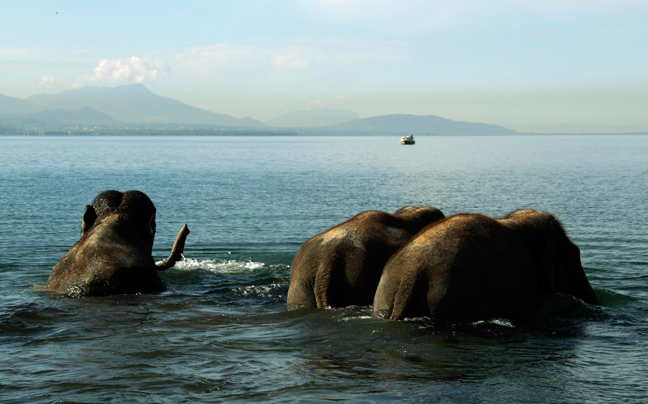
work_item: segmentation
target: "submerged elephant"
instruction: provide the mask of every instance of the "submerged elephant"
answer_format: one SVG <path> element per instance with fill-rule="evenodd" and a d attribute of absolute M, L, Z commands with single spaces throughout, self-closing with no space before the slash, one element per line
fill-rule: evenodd
<path fill-rule="evenodd" d="M 442 212 L 432 207 L 404 207 L 392 214 L 381 211 L 368 211 L 361 213 L 346 221 L 325 231 L 306 241 L 297 252 L 292 263 L 287 301 L 288 311 L 303 307 L 323 308 L 330 307 L 342 307 L 352 305 L 368 305 L 372 303 L 382 270 L 389 257 L 426 226 L 444 217 Z"/>
<path fill-rule="evenodd" d="M 190 231 L 185 224 L 178 234 L 169 257 L 157 266 L 152 256 L 152 251 L 156 229 L 155 217 L 156 209 L 148 196 L 139 191 L 121 192 L 110 190 L 99 194 L 90 205 L 86 205 L 82 223 L 81 238 L 60 260 L 53 269 L 46 286 L 47 290 L 75 297 L 160 292 L 167 289 L 158 272 L 171 267 L 181 258 L 186 238 Z"/>
<path fill-rule="evenodd" d="M 408 317 L 429 316 L 442 319 L 482 319 L 498 317 L 516 317 L 529 309 L 539 307 L 541 294 L 558 293 L 574 296 L 590 304 L 598 304 L 598 300 L 581 266 L 580 251 L 569 239 L 556 218 L 548 213 L 530 210 L 519 210 L 500 220 L 477 214 L 460 214 L 449 217 L 426 229 L 393 256 L 385 267 L 375 296 L 373 310 L 374 316 L 398 319 Z"/>

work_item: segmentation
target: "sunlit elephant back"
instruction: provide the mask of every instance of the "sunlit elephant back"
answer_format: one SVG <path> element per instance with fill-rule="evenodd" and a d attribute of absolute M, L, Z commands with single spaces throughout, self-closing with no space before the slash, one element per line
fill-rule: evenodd
<path fill-rule="evenodd" d="M 579 249 L 569 239 L 556 218 L 549 213 L 521 209 L 500 220 L 477 214 L 460 214 L 449 217 L 427 228 L 398 252 L 386 265 L 376 292 L 373 309 L 374 316 L 401 319 L 407 317 L 429 316 L 445 319 L 486 319 L 496 317 L 516 317 L 540 305 L 542 295 L 556 293 L 571 295 L 591 304 L 599 303 L 581 265 Z"/>
<path fill-rule="evenodd" d="M 375 291 L 383 268 L 389 257 L 424 227 L 444 217 L 441 211 L 432 207 L 404 207 L 392 214 L 376 210 L 363 212 L 342 223 L 327 230 L 306 241 L 297 252 L 292 263 L 287 303 L 288 311 L 303 307 L 322 308 L 355 305 L 371 305 Z"/>
<path fill-rule="evenodd" d="M 167 289 L 158 272 L 174 265 L 181 257 L 189 230 L 185 224 L 179 233 L 170 256 L 157 267 L 152 256 L 152 251 L 156 229 L 155 217 L 156 209 L 149 197 L 140 191 L 121 192 L 110 190 L 101 193 L 95 198 L 91 205 L 87 205 L 82 219 L 81 237 L 53 268 L 46 287 L 50 291 L 74 297 L 159 292 Z"/>

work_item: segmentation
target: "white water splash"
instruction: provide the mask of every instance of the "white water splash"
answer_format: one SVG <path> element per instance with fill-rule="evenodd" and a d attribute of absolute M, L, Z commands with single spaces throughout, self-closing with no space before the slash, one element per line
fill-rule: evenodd
<path fill-rule="evenodd" d="M 371 320 L 375 319 L 371 316 L 369 315 L 356 315 L 358 316 L 344 317 L 339 320 L 346 322 L 358 320 Z"/>
<path fill-rule="evenodd" d="M 282 290 L 283 285 L 277 283 L 273 283 L 268 285 L 257 286 L 253 285 L 235 289 L 233 291 L 235 295 L 240 296 L 256 296 L 266 298 L 274 298 L 278 292 Z"/>
<path fill-rule="evenodd" d="M 208 260 L 189 259 L 185 258 L 182 260 L 177 262 L 173 268 L 177 270 L 195 270 L 200 269 L 216 273 L 228 274 L 241 273 L 249 273 L 266 267 L 264 263 L 251 261 L 225 260 L 212 259 Z"/>
<path fill-rule="evenodd" d="M 515 328 L 515 327 L 511 322 L 510 320 L 506 319 L 492 319 L 487 321 L 481 320 L 474 323 L 472 325 L 491 324 L 499 326 L 511 328 Z"/>

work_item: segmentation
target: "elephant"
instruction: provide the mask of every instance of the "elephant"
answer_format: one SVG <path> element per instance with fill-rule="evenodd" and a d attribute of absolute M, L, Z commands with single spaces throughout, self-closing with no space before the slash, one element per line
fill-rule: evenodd
<path fill-rule="evenodd" d="M 456 214 L 433 224 L 420 233 L 390 258 L 384 269 L 373 301 L 373 317 L 396 319 L 423 317 L 450 321 L 501 318 L 512 319 L 525 314 L 528 310 L 541 308 L 541 297 L 556 293 L 573 296 L 589 304 L 600 304 L 581 265 L 579 248 L 571 242 L 557 219 L 549 213 L 532 210 L 518 210 L 498 220 L 481 214 Z"/>
<path fill-rule="evenodd" d="M 290 282 L 287 299 L 287 310 L 293 310 L 302 307 L 318 308 L 339 307 L 354 305 L 371 305 L 382 270 L 389 257 L 424 227 L 444 217 L 441 211 L 432 207 L 414 207 L 408 206 L 398 210 L 393 214 L 376 210 L 366 211 L 311 238 L 304 243 L 297 252 L 291 265 Z"/>
<path fill-rule="evenodd" d="M 182 258 L 186 237 L 190 233 L 186 223 L 178 234 L 170 254 L 166 260 L 157 266 L 152 256 L 152 251 L 156 229 L 155 215 L 157 210 L 147 195 L 139 191 L 128 191 L 123 193 L 115 190 L 108 190 L 99 194 L 90 205 L 86 206 L 82 221 L 81 237 L 67 253 L 55 265 L 48 279 L 46 290 L 74 297 L 99 296 L 122 294 L 151 293 L 166 291 L 166 286 L 157 272 L 174 266 L 176 262 Z"/>

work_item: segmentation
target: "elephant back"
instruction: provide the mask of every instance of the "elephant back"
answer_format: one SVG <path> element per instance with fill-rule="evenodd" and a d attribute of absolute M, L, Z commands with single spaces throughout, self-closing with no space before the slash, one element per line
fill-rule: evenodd
<path fill-rule="evenodd" d="M 438 209 L 428 207 L 404 207 L 393 214 L 376 210 L 362 212 L 306 241 L 297 252 L 293 261 L 288 296 L 288 310 L 300 307 L 316 307 L 321 308 L 371 304 L 384 266 L 392 254 L 408 242 L 422 227 L 444 216 Z"/>

